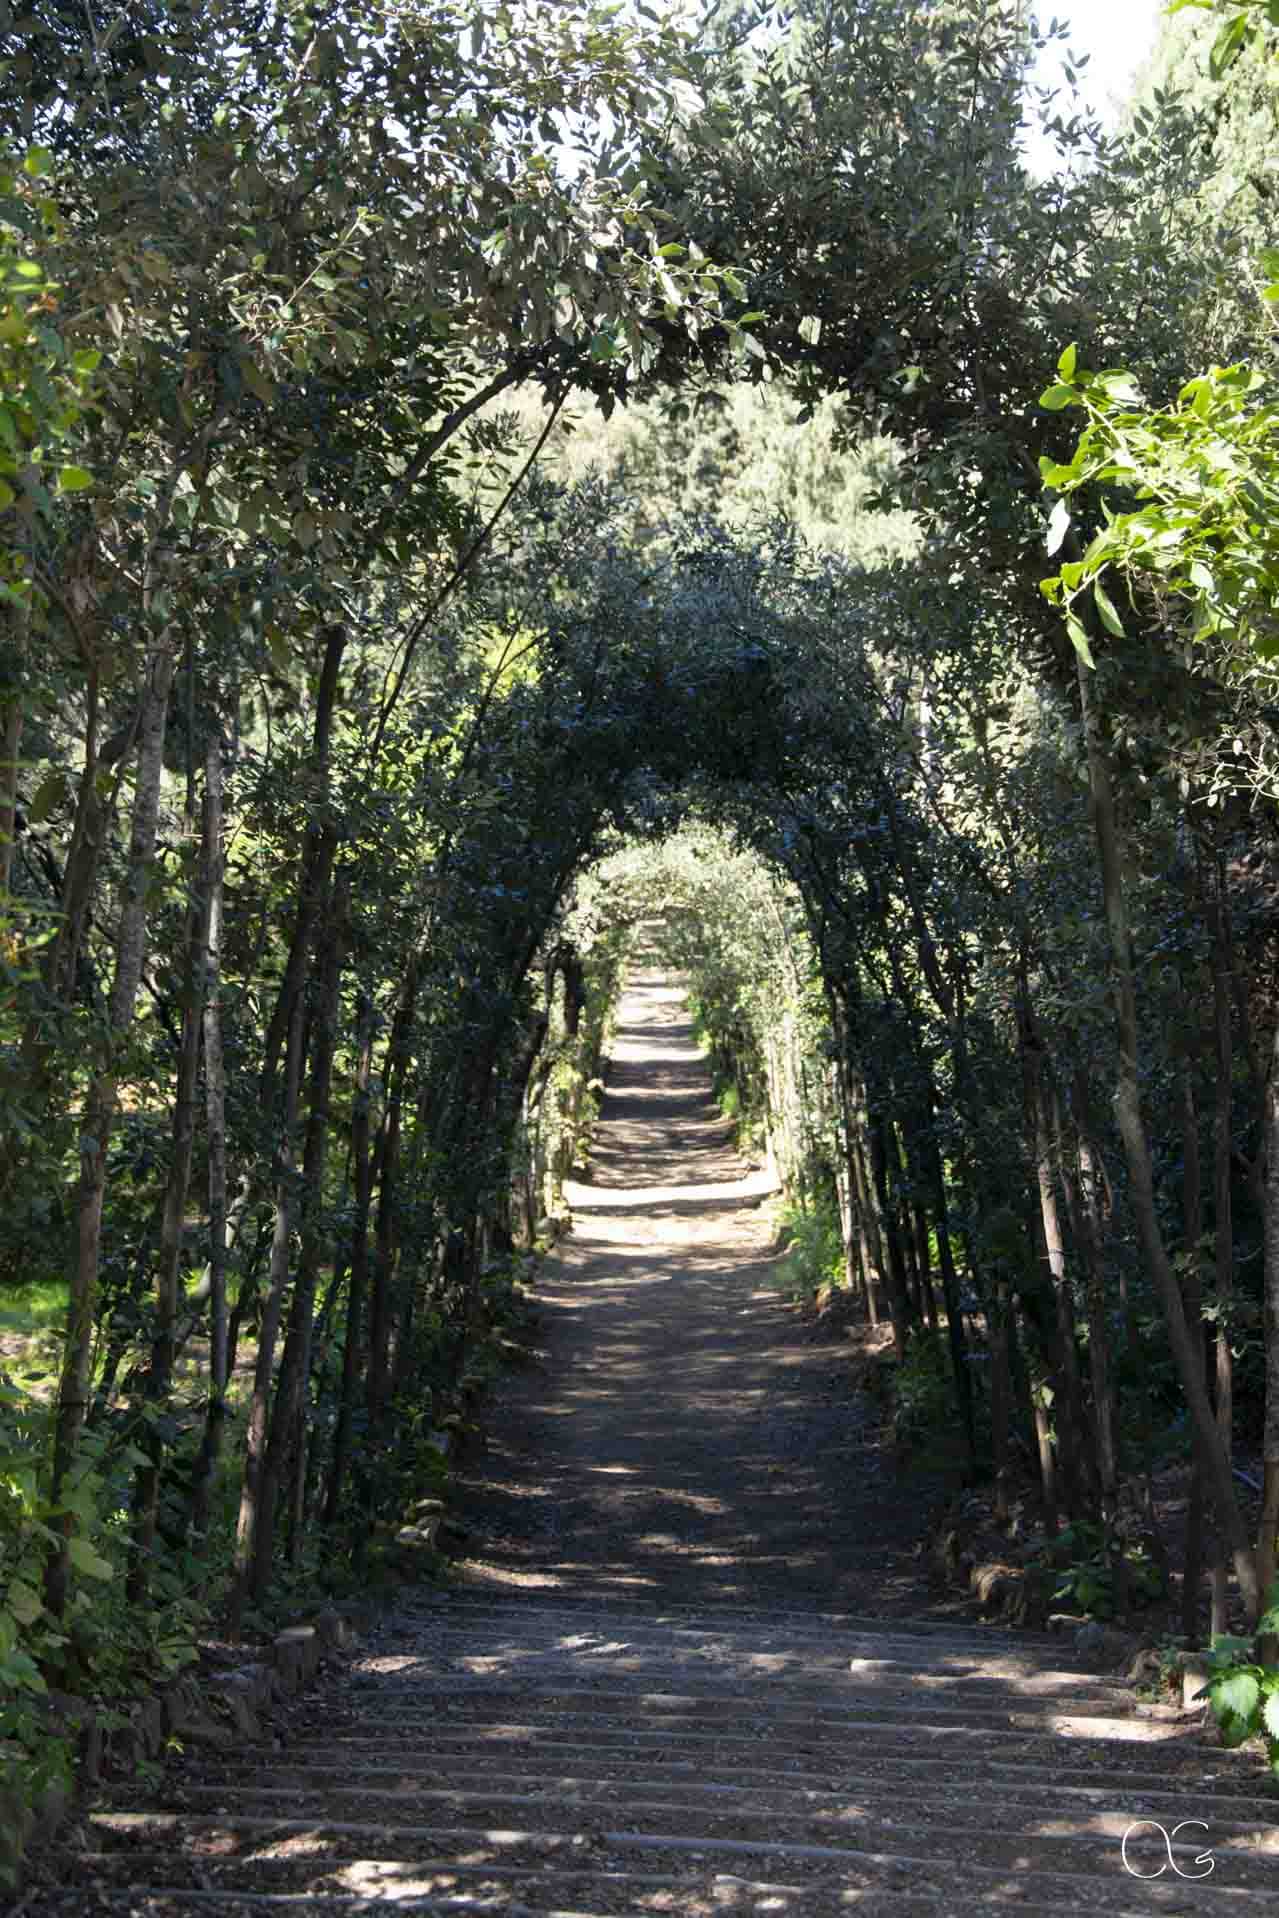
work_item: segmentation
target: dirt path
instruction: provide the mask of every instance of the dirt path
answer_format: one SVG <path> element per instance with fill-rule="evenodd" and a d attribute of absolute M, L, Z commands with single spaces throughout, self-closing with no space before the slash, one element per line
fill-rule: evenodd
<path fill-rule="evenodd" d="M 463 1574 L 472 1585 L 566 1587 L 690 1604 L 724 1601 L 918 1615 L 930 1605 L 913 1548 L 921 1534 L 920 1487 L 903 1496 L 880 1449 L 873 1408 L 849 1386 L 848 1349 L 814 1337 L 780 1287 L 767 1204 L 769 1179 L 743 1165 L 712 1097 L 708 1067 L 695 1045 L 682 989 L 657 972 L 633 973 L 622 1004 L 589 1182 L 568 1188 L 575 1229 L 538 1284 L 546 1362 L 508 1380 L 489 1409 L 485 1454 L 462 1473 L 462 1513 L 480 1541 Z"/>

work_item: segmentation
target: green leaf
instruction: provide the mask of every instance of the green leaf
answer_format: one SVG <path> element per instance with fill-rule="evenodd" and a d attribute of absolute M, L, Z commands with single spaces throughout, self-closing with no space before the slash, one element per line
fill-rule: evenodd
<path fill-rule="evenodd" d="M 1253 1734 L 1250 1721 L 1233 1714 L 1227 1713 L 1218 1717 L 1219 1728 L 1223 1744 L 1228 1748 L 1235 1748 L 1243 1744 Z"/>
<path fill-rule="evenodd" d="M 1078 655 L 1089 669 L 1095 669 L 1095 662 L 1087 634 L 1078 619 L 1072 614 L 1068 614 L 1066 623 L 1069 636 Z"/>
<path fill-rule="evenodd" d="M 1257 1677 L 1251 1669 L 1245 1668 L 1225 1673 L 1212 1682 L 1212 1696 L 1214 1708 L 1219 1715 L 1223 1713 L 1250 1722 L 1261 1696 L 1261 1688 Z"/>
<path fill-rule="evenodd" d="M 104 1581 L 110 1581 L 115 1574 L 109 1562 L 97 1553 L 84 1538 L 73 1537 L 69 1540 L 67 1549 L 71 1564 L 83 1575 Z"/>
<path fill-rule="evenodd" d="M 43 779 L 28 810 L 28 819 L 31 824 L 39 825 L 45 822 L 66 794 L 65 774 L 60 770 L 54 770 Z"/>
<path fill-rule="evenodd" d="M 1040 395 L 1040 405 L 1047 410 L 1057 411 L 1082 404 L 1078 391 L 1072 386 L 1061 384 L 1054 384 Z"/>
<path fill-rule="evenodd" d="M 44 1606 L 41 1597 L 34 1587 L 19 1579 L 15 1579 L 10 1586 L 5 1601 L 5 1606 L 21 1626 L 30 1626 L 43 1614 Z"/>
<path fill-rule="evenodd" d="M 45 177 L 53 170 L 53 153 L 48 149 L 39 145 L 29 148 L 23 162 L 23 170 L 31 177 Z"/>
<path fill-rule="evenodd" d="M 1210 1648 L 1210 1656 L 1214 1664 L 1229 1666 L 1239 1655 L 1250 1651 L 1254 1642 L 1251 1638 L 1233 1634 L 1217 1634 L 1212 1637 Z"/>
<path fill-rule="evenodd" d="M 1246 13 L 1240 13 L 1226 23 L 1217 36 L 1209 55 L 1209 70 L 1213 80 L 1221 80 L 1235 62 L 1249 35 L 1249 25 Z"/>
<path fill-rule="evenodd" d="M 1106 629 L 1114 636 L 1121 638 L 1125 636 L 1124 629 L 1116 608 L 1099 580 L 1094 582 L 1093 593 L 1098 612 Z"/>
<path fill-rule="evenodd" d="M 1271 1692 L 1265 1699 L 1262 1706 L 1262 1722 L 1266 1731 L 1271 1737 L 1279 1739 L 1279 1693 Z"/>
<path fill-rule="evenodd" d="M 70 464 L 62 467 L 59 474 L 59 485 L 62 492 L 75 492 L 85 490 L 93 485 L 93 476 L 88 470 L 78 465 Z"/>
<path fill-rule="evenodd" d="M 1061 380 L 1068 384 L 1074 381 L 1077 359 L 1077 348 L 1075 344 L 1071 344 L 1063 352 L 1058 362 L 1057 370 Z"/>
<path fill-rule="evenodd" d="M 17 496 L 13 489 L 4 480 L 0 478 L 0 512 L 14 503 Z"/>
<path fill-rule="evenodd" d="M 1266 1593 L 1265 1608 L 1257 1624 L 1256 1630 L 1258 1636 L 1265 1636 L 1279 1634 L 1279 1581 L 1274 1581 Z"/>

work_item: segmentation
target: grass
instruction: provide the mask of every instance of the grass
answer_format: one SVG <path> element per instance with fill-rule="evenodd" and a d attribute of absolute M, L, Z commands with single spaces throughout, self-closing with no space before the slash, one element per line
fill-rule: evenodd
<path fill-rule="evenodd" d="M 0 1289 L 0 1332 L 35 1338 L 60 1329 L 67 1311 L 68 1293 L 66 1282 L 61 1279 L 45 1279 Z"/>

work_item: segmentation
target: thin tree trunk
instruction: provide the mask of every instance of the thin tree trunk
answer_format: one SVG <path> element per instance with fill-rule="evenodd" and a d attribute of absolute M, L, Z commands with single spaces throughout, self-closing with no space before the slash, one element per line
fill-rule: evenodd
<path fill-rule="evenodd" d="M 147 950 L 147 905 L 158 826 L 168 699 L 174 671 L 174 655 L 166 633 L 150 652 L 146 663 L 136 784 L 124 895 L 117 936 L 115 970 L 101 1063 L 93 1075 L 86 1098 L 79 1148 L 80 1165 L 76 1201 L 76 1244 L 55 1423 L 50 1506 L 60 1508 L 87 1414 L 109 1140 L 117 1103 L 117 1050 L 133 1021 Z M 60 1536 L 46 1569 L 46 1604 L 54 1618 L 63 1615 L 69 1588 L 70 1550 L 74 1519 L 60 1512 L 51 1526 Z"/>
<path fill-rule="evenodd" d="M 1203 1227 L 1202 1176 L 1198 1123 L 1191 1060 L 1187 1057 L 1182 1072 L 1183 1211 L 1186 1258 L 1183 1283 L 1184 1304 L 1189 1328 L 1203 1351 L 1201 1290 L 1198 1260 Z M 1199 1603 L 1204 1564 L 1204 1492 L 1202 1468 L 1196 1456 L 1192 1461 L 1185 1525 L 1184 1570 L 1182 1593 L 1182 1632 L 1191 1648 L 1199 1643 Z"/>
<path fill-rule="evenodd" d="M 1058 1166 L 1075 1237 L 1083 1260 L 1089 1372 L 1092 1391 L 1092 1419 L 1096 1472 L 1102 1521 L 1108 1540 L 1114 1541 L 1119 1512 L 1119 1454 L 1117 1409 L 1111 1363 L 1112 1331 L 1108 1314 L 1105 1262 L 1103 1184 L 1096 1148 L 1088 1130 L 1087 1106 L 1077 1100 L 1075 1160 L 1077 1179 L 1072 1191 L 1059 1106 L 1055 1106 L 1055 1133 Z M 1076 1075 L 1077 1088 L 1084 1085 L 1082 1069 Z M 1118 1562 L 1114 1577 L 1123 1576 Z"/>
<path fill-rule="evenodd" d="M 1234 1260 L 1232 1196 L 1233 1098 L 1233 1056 L 1229 986 L 1230 955 L 1226 940 L 1221 898 L 1225 876 L 1218 856 L 1211 913 L 1213 944 L 1212 961 L 1214 1080 L 1213 1129 L 1214 1159 L 1214 1263 L 1216 1319 L 1214 1379 L 1217 1422 L 1227 1456 L 1233 1458 L 1233 1364 L 1230 1318 L 1234 1287 Z M 1212 1567 L 1212 1635 L 1228 1631 L 1227 1567 L 1220 1559 Z"/>
<path fill-rule="evenodd" d="M 993 1508 L 996 1521 L 1004 1525 L 1010 1518 L 1010 1467 L 1011 1381 L 1009 1359 L 1009 1322 L 1010 1304 L 1006 1282 L 996 1278 L 992 1283 L 992 1296 L 988 1327 L 991 1375 L 991 1442 L 994 1495 Z"/>
<path fill-rule="evenodd" d="M 208 883 L 212 863 L 208 843 L 202 843 L 200 864 L 189 907 L 182 1024 L 173 1111 L 171 1160 L 165 1195 L 156 1286 L 156 1319 L 151 1358 L 144 1388 L 145 1402 L 158 1409 L 169 1394 L 175 1357 L 182 1248 L 194 1143 L 197 1082 L 207 971 L 212 898 Z M 131 1603 L 144 1601 L 156 1531 L 164 1446 L 153 1425 L 143 1441 L 148 1463 L 138 1468 L 133 1493 L 133 1553 L 127 1592 Z M 210 810 L 204 806 L 204 832 L 210 827 Z"/>
<path fill-rule="evenodd" d="M 260 1602 L 269 1581 L 279 1495 L 291 1449 L 302 1442 L 300 1428 L 309 1370 L 316 1287 L 323 1244 L 320 1226 L 323 1210 L 333 1061 L 335 1053 L 345 932 L 349 909 L 349 884 L 344 874 L 337 883 L 318 961 L 318 989 L 302 1176 L 301 1246 L 268 1435 L 258 1486 L 258 1517 L 249 1587 Z"/>
<path fill-rule="evenodd" d="M 1078 674 L 1092 805 L 1111 951 L 1118 1049 L 1115 1110 L 1129 1171 L 1133 1207 L 1145 1260 L 1167 1324 L 1171 1349 L 1189 1409 L 1219 1525 L 1227 1542 L 1250 1621 L 1259 1615 L 1262 1595 L 1257 1566 L 1233 1484 L 1231 1460 L 1205 1391 L 1194 1339 L 1187 1326 L 1180 1291 L 1159 1223 L 1150 1148 L 1142 1106 L 1136 988 L 1121 846 L 1108 753 L 1085 662 L 1079 658 Z M 1275 1352 L 1275 1384 L 1279 1392 L 1279 1351 Z"/>
<path fill-rule="evenodd" d="M 243 1479 L 237 1528 L 232 1585 L 228 1609 L 228 1630 L 233 1643 L 241 1637 L 244 1607 L 258 1560 L 258 1535 L 262 1512 L 261 1485 L 276 1345 L 288 1281 L 291 1242 L 296 1202 L 295 1133 L 298 1108 L 304 999 L 300 991 L 295 996 L 286 1049 L 285 1092 L 278 1152 L 274 1226 L 266 1297 L 263 1304 L 246 1441 Z"/>
<path fill-rule="evenodd" d="M 926 1174 L 932 1187 L 939 1264 L 947 1321 L 947 1336 L 953 1376 L 970 1477 L 976 1478 L 977 1469 L 975 1415 L 971 1372 L 961 1306 L 959 1281 L 950 1240 L 949 1210 L 942 1159 L 935 1128 L 936 1090 L 930 1081 L 928 1089 L 929 1109 L 923 1120 L 923 1149 Z"/>
<path fill-rule="evenodd" d="M 902 1251 L 895 1210 L 887 1186 L 887 1157 L 884 1144 L 882 1121 L 875 1115 L 868 1124 L 874 1188 L 876 1193 L 880 1223 L 887 1252 L 890 1309 L 896 1355 L 899 1360 L 905 1358 L 910 1321 L 910 1310 Z"/>
<path fill-rule="evenodd" d="M 393 1308 L 392 1291 L 394 1267 L 396 1194 L 402 1107 L 409 1060 L 418 986 L 418 961 L 416 955 L 410 961 L 388 1043 L 386 1070 L 387 1089 L 379 1156 L 379 1181 L 367 1385 L 370 1433 L 377 1432 L 390 1386 L 389 1355 Z"/>
<path fill-rule="evenodd" d="M 227 1283 L 228 1194 L 226 1126 L 226 1071 L 222 1036 L 220 995 L 224 908 L 225 857 L 223 843 L 223 746 L 217 724 L 210 729 L 206 752 L 204 811 L 205 895 L 209 906 L 203 1020 L 205 1067 L 209 1221 L 208 1303 L 210 1336 L 209 1386 L 203 1433 L 192 1486 L 192 1529 L 199 1549 L 207 1543 L 210 1502 L 225 1429 L 229 1375 L 229 1336 Z"/>
<path fill-rule="evenodd" d="M 259 1090 L 265 1104 L 271 1097 L 280 1053 L 291 1021 L 294 1002 L 302 993 L 316 921 L 329 886 L 329 874 L 337 840 L 334 826 L 328 815 L 328 792 L 332 726 L 337 701 L 339 673 L 347 639 L 344 625 L 330 627 L 317 688 L 311 762 L 315 810 L 307 825 L 299 867 L 296 910 L 284 975 L 264 1040 Z"/>
<path fill-rule="evenodd" d="M 353 1220 L 341 1388 L 323 1522 L 331 1527 L 339 1517 L 359 1381 L 364 1304 L 368 1287 L 369 1241 L 372 1183 L 370 1091 L 374 1020 L 371 998 L 363 996 L 359 1014 L 359 1046 L 352 1117 L 352 1157 L 355 1205 Z"/>
<path fill-rule="evenodd" d="M 16 820 L 19 762 L 25 714 L 26 669 L 30 630 L 31 603 L 29 587 L 27 592 L 10 601 L 9 616 L 13 631 L 12 670 L 3 705 L 3 726 L 0 730 L 0 898 L 6 898 L 11 888 L 12 865 Z"/>

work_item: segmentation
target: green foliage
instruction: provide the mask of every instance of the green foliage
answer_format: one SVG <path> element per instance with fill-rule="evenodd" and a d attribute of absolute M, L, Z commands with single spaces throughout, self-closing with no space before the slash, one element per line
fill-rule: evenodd
<path fill-rule="evenodd" d="M 78 493 L 93 483 L 90 473 L 66 456 L 101 356 L 96 349 L 70 346 L 56 325 L 61 290 L 41 254 L 56 247 L 61 231 L 51 153 L 34 145 L 20 162 L 0 149 L 0 542 L 0 604 L 20 600 L 29 594 L 29 569 L 16 540 L 18 513 L 48 517 L 58 496 Z"/>
<path fill-rule="evenodd" d="M 1072 347 L 1059 365 L 1059 382 L 1041 397 L 1046 408 L 1081 407 L 1088 419 L 1069 464 L 1041 459 L 1044 483 L 1061 495 L 1049 525 L 1049 552 L 1059 549 L 1071 520 L 1065 502 L 1078 494 L 1086 507 L 1100 490 L 1103 523 L 1079 555 L 1041 583 L 1045 597 L 1062 609 L 1073 644 L 1092 659 L 1075 604 L 1089 594 L 1104 630 L 1123 639 L 1124 621 L 1108 586 L 1122 585 L 1128 595 L 1141 594 L 1158 614 L 1171 612 L 1197 642 L 1214 641 L 1220 663 L 1241 667 L 1254 658 L 1267 663 L 1279 655 L 1279 417 L 1263 374 L 1246 366 L 1216 367 L 1184 385 L 1172 406 L 1148 408 L 1132 376 L 1125 372 L 1093 374 L 1077 367 Z M 1111 502 L 1133 494 L 1138 504 L 1121 511 Z"/>
<path fill-rule="evenodd" d="M 1109 1542 L 1102 1525 L 1079 1518 L 1062 1529 L 1040 1554 L 1040 1562 L 1058 1576 L 1053 1598 L 1102 1619 L 1115 1616 L 1116 1554 L 1122 1554 L 1122 1576 L 1130 1601 L 1148 1605 L 1164 1594 L 1162 1577 L 1145 1547 Z"/>
<path fill-rule="evenodd" d="M 929 1445 L 954 1428 L 955 1407 L 945 1342 L 941 1333 L 926 1327 L 913 1328 L 905 1357 L 892 1376 L 893 1407 L 892 1416 L 894 1436 L 902 1446 L 913 1449 Z"/>
<path fill-rule="evenodd" d="M 1256 1736 L 1264 1739 L 1270 1771 L 1279 1781 L 1279 1668 L 1253 1662 L 1254 1640 L 1220 1633 L 1212 1638 L 1210 1653 L 1210 1676 L 1199 1696 L 1208 1698 L 1219 1726 L 1223 1743 L 1231 1749 Z M 1265 1613 L 1258 1622 L 1257 1635 L 1261 1637 L 1279 1632 L 1279 1587 L 1270 1592 Z"/>
<path fill-rule="evenodd" d="M 1242 6 L 1238 0 L 1172 0 L 1167 13 L 1174 15 L 1187 8 L 1208 10 L 1220 18 L 1210 53 L 1210 72 L 1214 81 L 1223 79 L 1244 50 L 1259 33 L 1263 20 L 1279 28 L 1279 0 L 1245 0 Z"/>
<path fill-rule="evenodd" d="M 786 1243 L 786 1270 L 789 1283 L 797 1293 L 810 1297 L 824 1287 L 840 1287 L 845 1281 L 844 1251 L 838 1215 L 829 1200 L 805 1208 L 785 1206 L 779 1222 L 779 1231 Z"/>
<path fill-rule="evenodd" d="M 118 1503 L 130 1470 L 142 1455 L 103 1432 L 86 1435 L 57 1506 L 49 1497 L 50 1407 L 11 1383 L 0 1381 L 0 1740 L 10 1741 L 26 1790 L 33 1792 L 70 1769 L 74 1736 L 49 1718 L 44 1702 L 50 1684 L 109 1705 L 169 1677 L 195 1657 L 194 1644 L 212 1616 L 208 1564 L 175 1554 L 157 1568 L 152 1608 L 134 1606 L 125 1594 L 126 1535 Z M 70 1525 L 69 1555 L 78 1583 L 71 1605 L 59 1616 L 50 1611 L 44 1586 L 45 1564 L 58 1527 Z"/>

